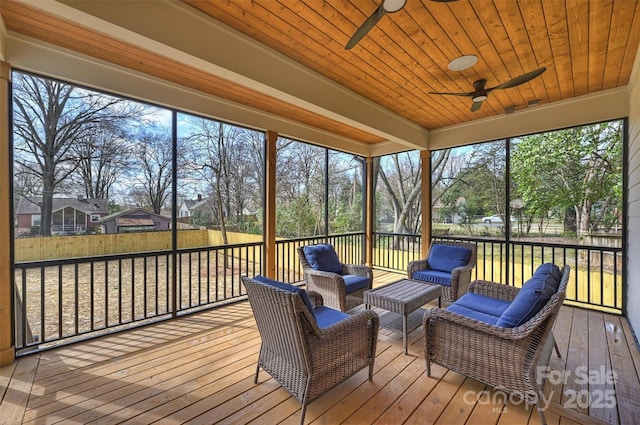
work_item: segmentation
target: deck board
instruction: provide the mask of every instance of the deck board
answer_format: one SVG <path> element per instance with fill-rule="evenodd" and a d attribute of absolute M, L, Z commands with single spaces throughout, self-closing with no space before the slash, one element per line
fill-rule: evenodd
<path fill-rule="evenodd" d="M 260 340 L 249 304 L 243 302 L 23 357 L 14 364 L 0 369 L 0 423 L 7 424 L 177 424 L 249 423 L 256 424 L 295 424 L 299 422 L 300 404 L 264 371 L 260 372 L 258 385 L 254 380 Z M 496 390 L 434 364 L 432 378 L 425 375 L 424 335 L 420 326 L 408 335 L 409 355 L 402 354 L 402 335 L 386 328 L 380 329 L 373 381 L 369 382 L 364 369 L 309 405 L 305 423 L 310 424 L 426 424 L 540 424 L 537 408 L 504 400 Z M 616 382 L 577 383 L 574 378 L 562 383 L 547 383 L 545 389 L 553 401 L 546 414 L 549 425 L 573 425 L 579 423 L 634 425 L 640 406 L 640 355 L 631 329 L 625 318 L 563 305 L 553 330 L 562 356 L 551 355 L 551 369 L 574 373 L 579 366 L 588 371 L 616 370 Z M 614 391 L 616 399 L 614 407 L 567 408 L 568 392 Z M 376 272 L 376 283 L 381 284 L 400 278 L 397 274 Z"/>

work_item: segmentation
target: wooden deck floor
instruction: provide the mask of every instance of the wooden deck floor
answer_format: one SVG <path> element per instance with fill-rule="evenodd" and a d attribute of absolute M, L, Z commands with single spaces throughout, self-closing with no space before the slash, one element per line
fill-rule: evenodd
<path fill-rule="evenodd" d="M 91 423 L 164 424 L 265 423 L 298 424 L 300 404 L 263 371 L 260 375 L 260 383 L 256 386 L 253 381 L 260 340 L 248 303 L 244 302 L 217 309 L 24 357 L 12 365 L 0 369 L 0 424 L 86 424 Z M 501 393 L 436 365 L 432 379 L 425 375 L 422 329 L 418 328 L 409 335 L 409 355 L 403 355 L 400 335 L 382 328 L 380 332 L 373 382 L 368 382 L 365 369 L 309 405 L 305 423 L 322 424 L 540 424 L 537 410 L 515 401 L 504 401 Z M 552 367 L 559 373 L 549 379 L 547 395 L 553 400 L 546 413 L 549 424 L 611 423 L 625 425 L 638 424 L 640 408 L 640 356 L 626 318 L 563 306 L 554 331 L 563 357 L 552 356 Z M 375 280 L 379 284 L 399 276 L 377 272 Z"/>

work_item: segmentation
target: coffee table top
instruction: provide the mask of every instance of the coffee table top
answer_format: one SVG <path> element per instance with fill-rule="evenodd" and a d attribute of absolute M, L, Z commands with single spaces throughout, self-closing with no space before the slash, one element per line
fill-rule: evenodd
<path fill-rule="evenodd" d="M 383 308 L 390 311 L 402 314 L 406 314 L 439 297 L 442 295 L 442 289 L 440 285 L 425 283 L 407 279 L 404 279 L 379 287 L 369 290 L 364 293 L 364 303 L 373 306 Z"/>

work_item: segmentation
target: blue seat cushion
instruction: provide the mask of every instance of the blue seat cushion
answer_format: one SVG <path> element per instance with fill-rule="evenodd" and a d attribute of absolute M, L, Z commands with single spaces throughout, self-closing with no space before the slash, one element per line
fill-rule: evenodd
<path fill-rule="evenodd" d="M 317 324 L 320 329 L 325 328 L 330 326 L 340 321 L 350 317 L 349 315 L 338 310 L 328 307 L 324 306 L 320 306 L 315 309 L 315 315 Z"/>
<path fill-rule="evenodd" d="M 510 302 L 494 298 L 473 293 L 467 293 L 455 301 L 456 305 L 477 311 L 486 314 L 500 318 L 506 309 L 510 306 Z"/>
<path fill-rule="evenodd" d="M 342 274 L 343 268 L 342 263 L 340 262 L 335 250 L 331 244 L 319 244 L 315 245 L 303 246 L 303 251 L 306 259 L 312 269 L 316 270 Z"/>
<path fill-rule="evenodd" d="M 345 282 L 345 291 L 348 295 L 353 292 L 367 288 L 370 286 L 370 282 L 369 278 L 361 276 L 353 275 L 342 275 Z"/>
<path fill-rule="evenodd" d="M 496 325 L 497 321 L 499 320 L 499 316 L 494 316 L 483 312 L 468 308 L 458 304 L 459 303 L 455 302 L 445 309 L 454 313 L 492 325 Z"/>
<path fill-rule="evenodd" d="M 308 308 L 311 314 L 315 317 L 315 311 L 314 307 L 309 298 L 305 290 L 294 285 L 289 284 L 273 280 L 261 275 L 256 275 L 253 280 L 270 285 L 282 290 L 289 292 L 293 294 L 298 294 L 301 298 L 306 307 Z"/>
<path fill-rule="evenodd" d="M 435 270 L 422 270 L 413 272 L 412 279 L 426 282 L 433 283 L 445 286 L 451 286 L 451 273 Z"/>
<path fill-rule="evenodd" d="M 470 249 L 463 247 L 448 245 L 434 244 L 431 248 L 429 253 L 428 260 L 429 268 L 435 270 L 446 272 L 451 272 L 454 268 L 464 266 L 468 264 L 471 253 Z"/>
<path fill-rule="evenodd" d="M 525 283 L 509 306 L 502 315 L 496 325 L 503 327 L 516 327 L 525 323 L 537 314 L 557 291 L 559 286 L 560 271 L 555 265 L 544 264 L 539 267 L 531 278 Z"/>

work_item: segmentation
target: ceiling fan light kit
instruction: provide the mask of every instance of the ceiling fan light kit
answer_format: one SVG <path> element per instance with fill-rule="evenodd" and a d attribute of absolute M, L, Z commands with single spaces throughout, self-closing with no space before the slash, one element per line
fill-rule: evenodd
<path fill-rule="evenodd" d="M 383 9 L 388 13 L 392 13 L 396 12 L 400 10 L 405 6 L 406 2 L 406 0 L 384 0 L 382 4 Z"/>
<path fill-rule="evenodd" d="M 472 67 L 477 63 L 478 59 L 475 55 L 464 55 L 450 61 L 448 65 L 448 69 L 452 71 L 462 71 Z"/>

